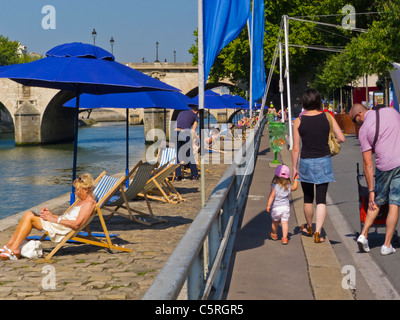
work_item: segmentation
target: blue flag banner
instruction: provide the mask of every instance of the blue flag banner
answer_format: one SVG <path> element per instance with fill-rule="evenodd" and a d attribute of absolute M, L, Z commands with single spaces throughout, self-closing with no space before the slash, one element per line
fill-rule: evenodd
<path fill-rule="evenodd" d="M 265 17 L 264 0 L 254 0 L 254 11 L 253 13 L 254 23 L 250 13 L 250 32 L 253 37 L 252 42 L 253 45 L 252 50 L 253 57 L 252 62 L 252 98 L 253 102 L 257 101 L 263 96 L 266 89 L 266 77 L 264 63 L 264 56 L 263 49 L 265 26 Z M 254 32 L 252 31 L 254 26 Z"/>
<path fill-rule="evenodd" d="M 219 53 L 224 47 L 238 36 L 246 24 L 249 17 L 251 0 L 204 0 L 203 7 L 203 20 L 204 28 L 203 32 L 204 38 L 204 78 L 206 84 L 209 73 L 214 62 Z"/>

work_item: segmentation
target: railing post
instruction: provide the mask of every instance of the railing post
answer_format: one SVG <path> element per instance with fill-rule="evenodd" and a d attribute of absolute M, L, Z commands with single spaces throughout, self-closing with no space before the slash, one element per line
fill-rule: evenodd
<path fill-rule="evenodd" d="M 200 293 L 202 289 L 204 281 L 204 272 L 203 253 L 203 249 L 201 249 L 199 253 L 195 258 L 193 262 L 193 264 L 188 276 L 187 283 L 187 290 L 188 300 L 198 300 L 200 296 Z"/>

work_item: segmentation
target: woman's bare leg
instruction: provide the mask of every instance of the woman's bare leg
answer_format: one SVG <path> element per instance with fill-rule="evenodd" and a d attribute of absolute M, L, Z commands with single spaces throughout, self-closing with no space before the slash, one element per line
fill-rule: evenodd
<path fill-rule="evenodd" d="M 42 231 L 42 224 L 39 217 L 35 215 L 31 212 L 26 212 L 20 221 L 13 235 L 7 244 L 6 243 L 7 248 L 17 254 L 20 252 L 19 248 L 22 243 L 30 233 L 33 227 L 34 228 Z"/>

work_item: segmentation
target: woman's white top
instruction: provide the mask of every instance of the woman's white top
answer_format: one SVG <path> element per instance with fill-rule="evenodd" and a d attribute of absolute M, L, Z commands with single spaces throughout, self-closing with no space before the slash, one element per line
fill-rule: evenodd
<path fill-rule="evenodd" d="M 70 228 L 57 223 L 46 221 L 41 218 L 41 222 L 44 230 L 47 232 L 52 242 L 59 242 L 63 239 L 65 235 L 69 233 L 72 229 Z M 62 220 L 72 220 L 70 221 L 76 220 L 79 214 L 80 210 L 82 206 L 74 206 L 72 209 L 66 212 L 62 215 L 60 216 Z"/>

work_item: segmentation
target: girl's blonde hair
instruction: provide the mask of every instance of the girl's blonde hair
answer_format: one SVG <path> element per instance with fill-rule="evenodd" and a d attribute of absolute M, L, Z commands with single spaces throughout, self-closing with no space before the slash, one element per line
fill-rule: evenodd
<path fill-rule="evenodd" d="M 76 179 L 74 180 L 73 185 L 76 189 L 79 188 L 84 188 L 88 189 L 89 193 L 93 195 L 94 185 L 94 181 L 91 175 L 87 173 L 81 175 Z"/>
<path fill-rule="evenodd" d="M 282 187 L 284 187 L 285 190 L 287 190 L 291 184 L 291 179 L 289 178 L 277 177 L 279 176 L 275 175 L 272 181 L 272 184 L 276 184 Z"/>

